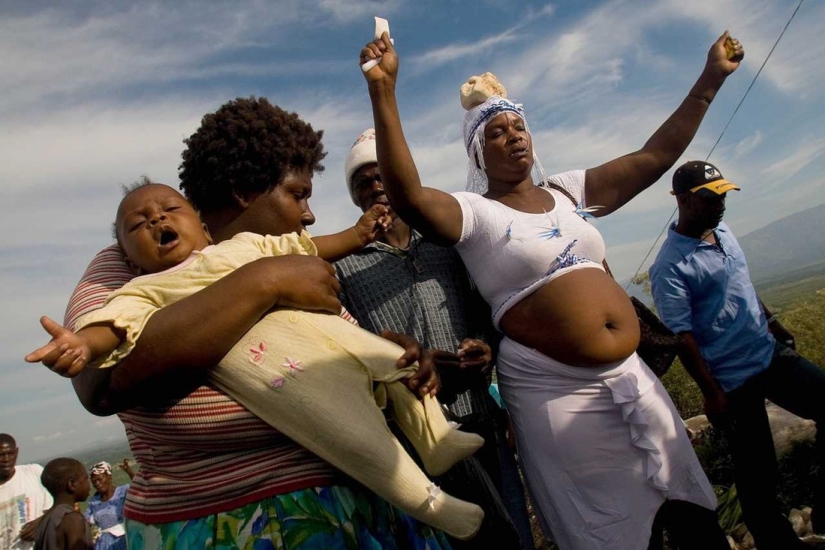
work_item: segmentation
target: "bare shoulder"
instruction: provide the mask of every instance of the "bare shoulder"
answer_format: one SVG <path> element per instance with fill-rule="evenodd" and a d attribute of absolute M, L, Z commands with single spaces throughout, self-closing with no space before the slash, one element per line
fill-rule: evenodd
<path fill-rule="evenodd" d="M 64 541 L 62 547 L 67 550 L 84 549 L 89 548 L 86 536 L 86 521 L 81 513 L 73 511 L 65 515 L 57 527 L 57 534 L 58 541 Z"/>

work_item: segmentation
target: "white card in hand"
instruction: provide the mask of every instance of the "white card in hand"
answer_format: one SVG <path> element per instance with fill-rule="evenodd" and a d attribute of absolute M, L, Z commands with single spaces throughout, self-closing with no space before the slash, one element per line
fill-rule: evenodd
<path fill-rule="evenodd" d="M 389 37 L 389 25 L 387 20 L 383 18 L 375 16 L 374 18 L 375 22 L 375 30 L 374 35 L 375 39 L 380 39 L 385 31 Z M 374 59 L 366 61 L 361 67 L 363 72 L 367 72 L 381 62 L 381 56 Z M 391 37 L 390 39 L 391 43 L 395 44 Z"/>
<path fill-rule="evenodd" d="M 374 17 L 375 21 L 375 38 L 379 40 L 385 31 L 389 36 L 389 25 L 387 20 L 378 16 Z"/>

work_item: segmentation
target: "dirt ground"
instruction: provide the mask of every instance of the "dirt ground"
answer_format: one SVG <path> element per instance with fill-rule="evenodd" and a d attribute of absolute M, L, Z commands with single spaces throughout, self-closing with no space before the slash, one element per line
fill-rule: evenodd
<path fill-rule="evenodd" d="M 557 550 L 556 546 L 545 538 L 538 523 L 536 516 L 528 499 L 527 502 L 527 507 L 528 515 L 530 520 L 533 537 L 533 542 L 535 550 Z"/>

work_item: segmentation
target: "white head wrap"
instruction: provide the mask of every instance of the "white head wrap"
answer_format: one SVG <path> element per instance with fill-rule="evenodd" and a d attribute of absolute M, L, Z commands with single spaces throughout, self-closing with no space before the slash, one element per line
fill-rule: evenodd
<path fill-rule="evenodd" d="M 104 460 L 93 465 L 90 469 L 90 475 L 94 475 L 107 474 L 112 475 L 112 468 L 110 464 Z"/>
<path fill-rule="evenodd" d="M 465 113 L 463 130 L 465 147 L 468 157 L 468 172 L 466 190 L 474 193 L 483 194 L 488 191 L 488 181 L 483 157 L 484 137 L 484 129 L 489 122 L 500 114 L 508 112 L 515 114 L 524 121 L 527 132 L 532 136 L 524 114 L 523 106 L 500 96 L 492 96 L 482 103 L 470 109 Z M 533 181 L 540 186 L 546 180 L 546 176 L 533 147 Z"/>
<path fill-rule="evenodd" d="M 350 152 L 345 161 L 345 179 L 351 199 L 356 206 L 360 206 L 355 197 L 352 178 L 356 170 L 365 165 L 372 163 L 377 163 L 377 156 L 375 136 L 375 129 L 369 128 L 360 135 L 352 146 Z"/>

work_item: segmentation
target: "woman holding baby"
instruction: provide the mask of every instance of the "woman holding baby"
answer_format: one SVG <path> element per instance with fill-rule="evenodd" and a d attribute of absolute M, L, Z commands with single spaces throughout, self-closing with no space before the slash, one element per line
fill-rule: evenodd
<path fill-rule="evenodd" d="M 270 308 L 285 307 L 338 314 L 341 310 L 333 267 L 316 256 L 265 257 L 242 267 L 199 292 L 151 315 L 133 351 L 112 369 L 85 369 L 72 381 L 83 405 L 96 415 L 117 414 L 124 425 L 133 455 L 140 467 L 131 484 L 123 511 L 129 549 L 194 548 L 288 548 L 317 549 L 374 548 L 451 548 L 443 533 L 408 517 L 262 421 L 225 394 L 206 383 L 205 374 Z M 312 191 L 312 176 L 323 167 L 322 133 L 294 115 L 270 104 L 266 99 L 238 98 L 203 118 L 200 128 L 187 140 L 180 172 L 183 191 L 201 213 L 216 243 L 242 232 L 277 235 L 297 230 L 286 222 L 298 218 L 304 228 L 316 220 L 308 204 Z M 67 309 L 66 324 L 70 329 L 81 315 L 100 307 L 108 294 L 135 276 L 115 244 L 97 255 L 79 284 Z M 419 350 L 411 346 L 404 358 L 410 362 L 418 358 Z M 419 380 L 420 387 L 434 387 L 435 379 Z"/>

